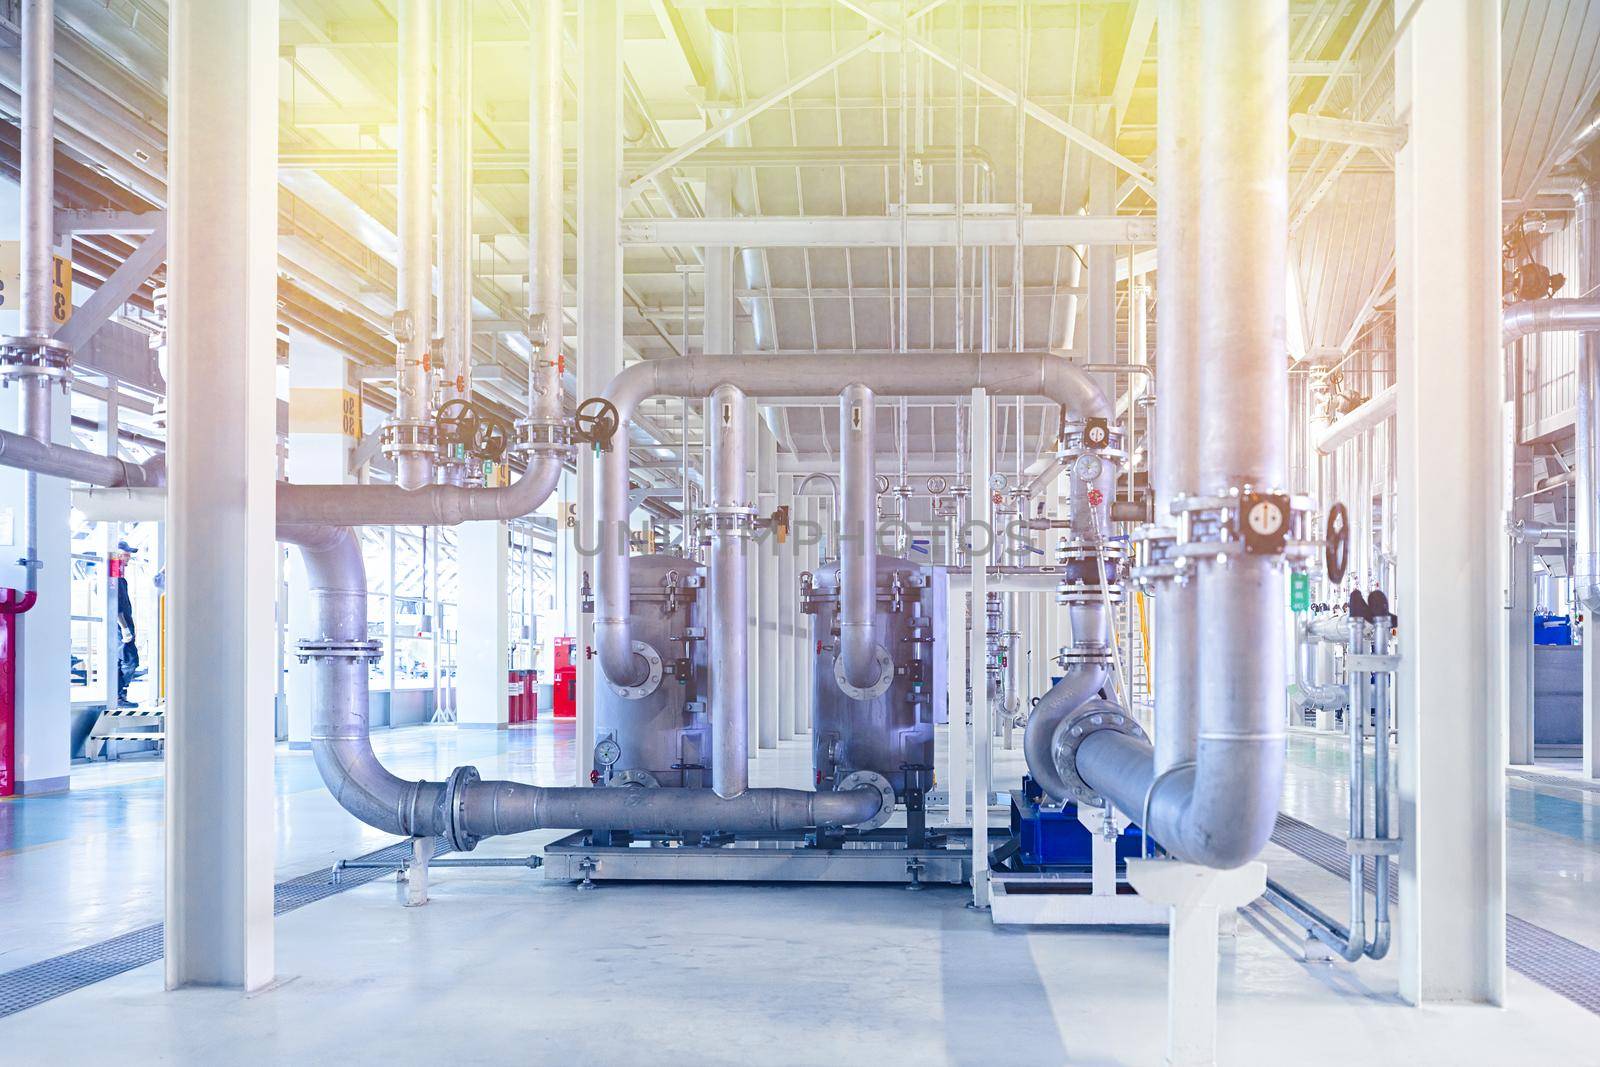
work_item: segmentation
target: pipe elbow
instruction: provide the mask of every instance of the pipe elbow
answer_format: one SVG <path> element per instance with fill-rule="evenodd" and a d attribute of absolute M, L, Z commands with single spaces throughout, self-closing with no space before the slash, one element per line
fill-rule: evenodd
<path fill-rule="evenodd" d="M 872 688 L 880 679 L 880 669 L 877 659 L 877 647 L 873 623 L 840 623 L 840 655 L 843 673 L 852 686 L 863 689 Z"/>
<path fill-rule="evenodd" d="M 618 686 L 629 687 L 642 685 L 649 677 L 650 663 L 634 651 L 630 625 L 626 619 L 603 619 L 597 621 L 595 628 L 596 652 L 603 673 L 608 681 Z"/>

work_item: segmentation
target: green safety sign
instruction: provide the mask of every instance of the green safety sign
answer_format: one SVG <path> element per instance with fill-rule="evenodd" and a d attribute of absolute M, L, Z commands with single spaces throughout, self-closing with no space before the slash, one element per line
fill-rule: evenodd
<path fill-rule="evenodd" d="M 1302 573 L 1292 573 L 1290 584 L 1290 604 L 1292 612 L 1303 612 L 1308 610 L 1310 606 L 1310 584 L 1309 577 Z"/>

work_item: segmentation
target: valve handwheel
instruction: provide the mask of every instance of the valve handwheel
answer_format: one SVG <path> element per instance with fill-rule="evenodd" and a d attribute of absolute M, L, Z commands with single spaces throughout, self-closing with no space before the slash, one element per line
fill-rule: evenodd
<path fill-rule="evenodd" d="M 1349 552 L 1349 524 L 1347 507 L 1342 503 L 1332 505 L 1327 518 L 1324 552 L 1324 559 L 1328 580 L 1335 585 L 1341 583 L 1347 571 Z"/>
<path fill-rule="evenodd" d="M 474 455 L 481 459 L 498 462 L 504 455 L 510 439 L 511 429 L 503 420 L 493 415 L 484 415 L 478 420 L 470 446 Z"/>
<path fill-rule="evenodd" d="M 574 422 L 575 430 L 580 439 L 604 449 L 608 447 L 611 438 L 620 427 L 620 415 L 614 403 L 602 397 L 594 397 L 582 402 L 575 411 Z"/>
<path fill-rule="evenodd" d="M 447 447 L 459 444 L 471 448 L 479 432 L 479 416 L 469 401 L 459 398 L 447 401 L 438 408 L 435 417 L 437 437 L 440 444 Z"/>

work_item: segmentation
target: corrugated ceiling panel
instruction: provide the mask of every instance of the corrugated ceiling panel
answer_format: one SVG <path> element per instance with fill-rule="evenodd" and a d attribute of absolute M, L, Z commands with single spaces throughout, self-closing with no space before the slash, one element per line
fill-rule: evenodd
<path fill-rule="evenodd" d="M 1394 194 L 1392 175 L 1379 173 L 1348 173 L 1342 176 L 1296 234 L 1291 247 L 1303 305 L 1309 350 L 1339 347 L 1374 293 L 1387 276 L 1393 258 Z"/>
<path fill-rule="evenodd" d="M 1533 194 L 1554 158 L 1571 137 L 1600 90 L 1600 4 L 1590 0 L 1507 0 L 1504 10 L 1502 51 L 1504 195 L 1509 200 L 1521 200 Z"/>

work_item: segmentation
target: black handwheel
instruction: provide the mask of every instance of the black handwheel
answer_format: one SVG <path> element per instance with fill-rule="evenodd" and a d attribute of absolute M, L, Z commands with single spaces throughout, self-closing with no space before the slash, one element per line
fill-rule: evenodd
<path fill-rule="evenodd" d="M 480 416 L 472 444 L 472 453 L 479 458 L 497 463 L 504 455 L 510 439 L 511 429 L 504 420 L 492 415 Z"/>
<path fill-rule="evenodd" d="M 602 397 L 594 397 L 582 402 L 576 410 L 574 418 L 575 429 L 581 440 L 594 444 L 603 449 L 608 448 L 611 437 L 617 432 L 620 425 L 620 414 L 613 403 Z"/>
<path fill-rule="evenodd" d="M 1346 573 L 1349 559 L 1349 520 L 1347 508 L 1343 503 L 1335 503 L 1330 510 L 1326 522 L 1324 553 L 1324 561 L 1328 579 L 1334 585 L 1341 583 Z"/>
<path fill-rule="evenodd" d="M 447 400 L 438 409 L 435 415 L 437 441 L 440 446 L 447 449 L 460 444 L 471 449 L 479 431 L 479 416 L 469 401 L 461 398 Z"/>

